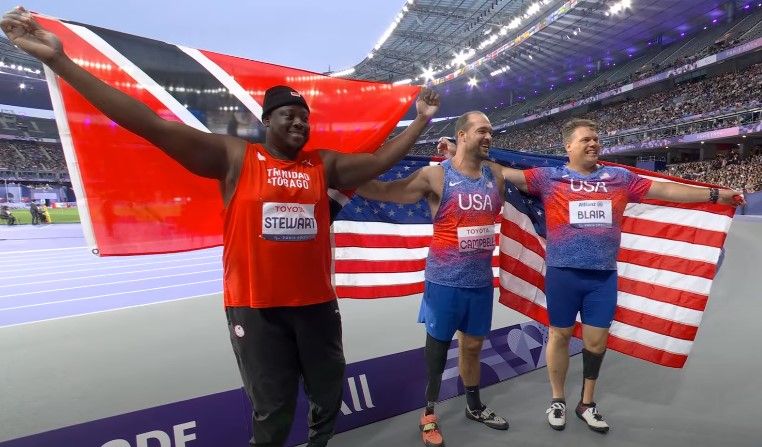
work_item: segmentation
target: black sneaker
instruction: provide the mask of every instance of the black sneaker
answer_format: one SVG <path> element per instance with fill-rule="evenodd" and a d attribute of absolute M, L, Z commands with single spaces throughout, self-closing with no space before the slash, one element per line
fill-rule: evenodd
<path fill-rule="evenodd" d="M 508 422 L 503 418 L 497 415 L 493 410 L 485 406 L 480 410 L 472 410 L 466 407 L 465 414 L 467 418 L 482 423 L 491 428 L 501 430 L 507 430 L 509 426 Z"/>
<path fill-rule="evenodd" d="M 583 404 L 580 402 L 575 410 L 576 415 L 581 419 L 586 422 L 588 427 L 592 430 L 601 433 L 607 433 L 609 430 L 609 426 L 603 417 L 598 411 L 595 403 Z"/>

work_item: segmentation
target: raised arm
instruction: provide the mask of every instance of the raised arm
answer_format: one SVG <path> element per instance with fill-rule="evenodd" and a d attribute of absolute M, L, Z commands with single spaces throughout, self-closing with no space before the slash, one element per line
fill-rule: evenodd
<path fill-rule="evenodd" d="M 412 147 L 438 109 L 439 105 L 439 96 L 434 91 L 423 88 L 416 102 L 417 115 L 414 121 L 400 134 L 387 142 L 372 154 L 343 154 L 333 151 L 321 151 L 326 170 L 327 176 L 330 186 L 341 189 L 351 189 L 375 178 L 390 168 L 405 156 Z"/>
<path fill-rule="evenodd" d="M 437 166 L 429 166 L 417 170 L 409 176 L 402 179 L 389 182 L 384 182 L 377 180 L 373 180 L 366 183 L 357 188 L 356 193 L 369 199 L 406 204 L 410 204 L 415 203 L 434 191 L 432 184 L 432 180 L 437 169 L 442 170 L 442 168 Z"/>
<path fill-rule="evenodd" d="M 225 180 L 232 159 L 243 154 L 245 142 L 234 137 L 206 133 L 180 123 L 162 119 L 142 103 L 103 82 L 76 64 L 64 53 L 62 44 L 56 35 L 46 30 L 23 7 L 18 7 L 3 16 L 0 26 L 11 42 L 46 65 L 68 83 L 91 103 L 108 117 L 124 128 L 144 138 L 161 149 L 191 172 L 204 177 Z"/>
<path fill-rule="evenodd" d="M 523 192 L 527 193 L 528 189 L 525 176 L 523 171 L 518 169 L 507 167 L 494 162 L 490 162 L 493 172 L 500 176 L 505 180 L 510 182 L 518 189 Z"/>
<path fill-rule="evenodd" d="M 716 203 L 734 206 L 744 205 L 745 201 L 741 192 L 727 189 L 723 189 L 696 187 L 672 182 L 663 182 L 653 181 L 645 198 L 684 203 L 707 202 L 715 201 L 713 195 L 716 195 Z"/>

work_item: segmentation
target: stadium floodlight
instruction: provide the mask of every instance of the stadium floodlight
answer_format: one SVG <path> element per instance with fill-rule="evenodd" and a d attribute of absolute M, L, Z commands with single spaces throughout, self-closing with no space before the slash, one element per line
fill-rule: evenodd
<path fill-rule="evenodd" d="M 491 72 L 491 76 L 493 76 L 493 77 L 506 72 L 506 71 L 510 70 L 510 66 L 506 66 Z"/>
<path fill-rule="evenodd" d="M 539 12 L 541 7 L 539 3 L 533 3 L 527 10 L 526 14 L 531 17 L 533 15 Z"/>
<path fill-rule="evenodd" d="M 478 85 L 478 80 L 475 78 L 473 77 L 469 79 L 468 84 L 469 86 L 474 87 Z"/>
<path fill-rule="evenodd" d="M 394 83 L 392 85 L 396 86 L 401 85 L 406 85 L 411 83 L 412 81 L 412 79 L 408 78 L 400 80 L 393 82 Z"/>
<path fill-rule="evenodd" d="M 521 23 L 521 19 L 520 17 L 516 17 L 509 23 L 508 28 L 510 29 L 514 29 L 518 28 Z"/>
<path fill-rule="evenodd" d="M 434 79 L 436 73 L 434 69 L 431 67 L 427 67 L 429 68 L 424 68 L 421 74 L 421 78 L 422 77 L 424 81 L 429 81 Z"/>
<path fill-rule="evenodd" d="M 611 6 L 609 10 L 609 13 L 613 15 L 623 11 L 627 8 L 631 8 L 631 0 L 620 0 Z"/>
<path fill-rule="evenodd" d="M 469 48 L 456 54 L 452 61 L 452 65 L 457 67 L 462 65 L 466 65 L 467 60 L 474 56 L 476 52 L 473 48 Z"/>
<path fill-rule="evenodd" d="M 340 71 L 333 72 L 328 75 L 331 77 L 342 77 L 350 75 L 355 72 L 355 70 L 352 66 L 352 68 L 345 69 Z"/>
<path fill-rule="evenodd" d="M 20 83 L 19 86 L 20 89 L 22 90 L 26 89 L 26 84 L 24 83 Z"/>

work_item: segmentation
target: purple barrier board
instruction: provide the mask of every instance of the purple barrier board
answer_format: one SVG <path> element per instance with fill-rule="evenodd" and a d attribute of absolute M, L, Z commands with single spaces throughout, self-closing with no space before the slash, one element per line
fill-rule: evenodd
<path fill-rule="evenodd" d="M 242 389 L 237 389 L 84 423 L 0 443 L 2 447 L 245 447 L 250 436 L 250 404 Z M 336 429 L 339 433 L 423 407 L 426 378 L 423 347 L 347 365 L 344 396 Z M 492 331 L 485 341 L 481 356 L 481 384 L 488 386 L 545 366 L 545 344 L 547 340 L 547 327 L 532 321 Z M 458 378 L 457 355 L 457 341 L 449 352 L 441 390 L 441 400 L 464 394 L 464 389 Z M 287 445 L 291 446 L 305 442 L 307 435 L 307 402 L 304 394 L 300 393 L 294 424 Z M 579 354 L 582 346 L 579 340 L 573 338 L 570 354 Z"/>

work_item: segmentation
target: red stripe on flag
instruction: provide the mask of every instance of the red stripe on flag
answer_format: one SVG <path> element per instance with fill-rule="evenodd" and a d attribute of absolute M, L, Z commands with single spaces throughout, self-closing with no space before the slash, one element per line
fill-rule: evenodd
<path fill-rule="evenodd" d="M 423 293 L 424 289 L 424 282 L 417 282 L 419 283 L 376 286 L 363 287 L 361 286 L 336 286 L 337 295 L 343 298 L 366 299 L 370 299 L 384 297 L 398 297 Z"/>
<path fill-rule="evenodd" d="M 672 337 L 691 341 L 695 339 L 698 327 L 666 319 L 618 306 L 615 313 L 615 320 L 629 325 Z"/>
<path fill-rule="evenodd" d="M 335 260 L 335 270 L 337 274 L 352 273 L 386 273 L 423 271 L 425 267 L 425 259 L 417 259 L 413 260 L 376 261 L 372 260 Z"/>
<path fill-rule="evenodd" d="M 707 262 L 693 260 L 643 251 L 620 248 L 617 260 L 623 262 L 629 263 L 646 267 L 674 272 L 689 275 L 702 277 L 708 279 L 712 279 L 715 274 L 715 264 Z"/>
<path fill-rule="evenodd" d="M 544 290 L 545 283 L 544 282 L 544 275 L 516 259 L 507 255 L 501 256 L 500 268 L 522 279 L 540 290 Z"/>
<path fill-rule="evenodd" d="M 535 320 L 544 325 L 549 326 L 548 315 L 546 309 L 530 301 L 526 298 L 501 287 L 500 291 L 499 302 L 504 305 L 517 311 Z"/>
<path fill-rule="evenodd" d="M 624 217 L 621 226 L 623 233 L 627 233 L 658 238 L 683 242 L 696 243 L 717 248 L 721 248 L 724 244 L 727 233 L 716 231 L 701 229 L 695 227 L 678 225 L 652 221 L 633 217 Z"/>
<path fill-rule="evenodd" d="M 608 340 L 607 346 L 609 348 L 628 355 L 666 366 L 677 368 L 682 368 L 687 360 L 687 355 L 677 354 L 640 344 L 636 342 L 620 338 L 610 334 Z"/>
<path fill-rule="evenodd" d="M 618 280 L 618 290 L 624 292 L 675 305 L 699 311 L 703 311 L 706 306 L 708 296 L 700 294 L 661 286 L 654 284 L 622 277 L 620 276 Z"/>
<path fill-rule="evenodd" d="M 522 245 L 527 249 L 532 251 L 540 256 L 544 258 L 545 254 L 545 250 L 537 238 L 539 237 L 534 233 L 529 233 L 512 221 L 504 220 L 501 225 L 501 233 L 505 236 L 517 242 Z"/>
<path fill-rule="evenodd" d="M 663 207 L 679 208 L 694 211 L 703 211 L 714 214 L 723 216 L 732 217 L 735 213 L 735 208 L 727 205 L 713 204 L 708 202 L 694 203 L 684 203 L 668 202 L 650 199 L 644 199 L 641 203 L 652 205 L 665 206 Z"/>
<path fill-rule="evenodd" d="M 335 233 L 334 237 L 335 247 L 352 247 L 375 248 L 421 248 L 430 246 L 432 236 L 409 236 L 368 234 L 346 233 Z"/>

